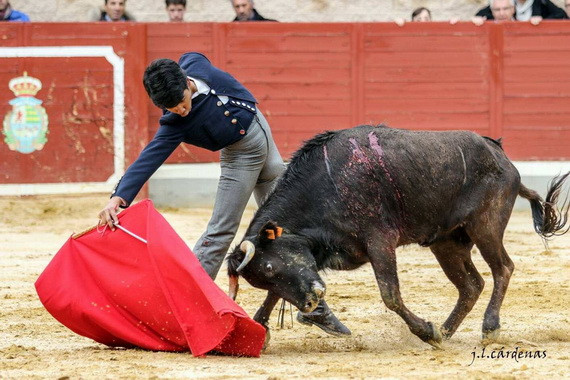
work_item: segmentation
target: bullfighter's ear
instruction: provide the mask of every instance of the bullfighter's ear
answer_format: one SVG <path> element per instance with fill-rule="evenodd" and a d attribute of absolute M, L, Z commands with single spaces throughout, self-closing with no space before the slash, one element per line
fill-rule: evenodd
<path fill-rule="evenodd" d="M 271 240 L 275 240 L 276 238 L 281 236 L 284 228 L 277 226 L 276 222 L 270 221 L 264 225 L 260 231 L 259 235 L 260 239 L 264 241 Z"/>

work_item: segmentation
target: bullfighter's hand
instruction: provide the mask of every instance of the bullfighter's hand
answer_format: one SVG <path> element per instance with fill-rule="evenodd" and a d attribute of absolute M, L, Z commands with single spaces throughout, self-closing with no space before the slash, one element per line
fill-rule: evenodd
<path fill-rule="evenodd" d="M 117 213 L 119 206 L 126 206 L 126 201 L 120 197 L 116 196 L 112 196 L 107 205 L 99 212 L 99 216 L 100 224 L 109 226 L 110 229 L 114 231 L 115 229 L 114 224 L 119 224 L 119 219 L 118 221 Z"/>

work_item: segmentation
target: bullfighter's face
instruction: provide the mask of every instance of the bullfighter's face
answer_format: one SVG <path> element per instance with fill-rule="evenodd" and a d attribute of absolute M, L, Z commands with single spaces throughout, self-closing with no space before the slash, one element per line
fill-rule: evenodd
<path fill-rule="evenodd" d="M 185 118 L 190 112 L 192 108 L 192 96 L 197 90 L 195 83 L 189 78 L 187 78 L 187 89 L 184 90 L 182 99 L 176 106 L 169 108 L 165 108 L 170 112 L 177 114 Z"/>
<path fill-rule="evenodd" d="M 267 236 L 268 231 L 272 231 L 272 228 L 264 228 L 259 235 L 248 240 L 255 252 L 247 264 L 238 270 L 239 265 L 245 261 L 248 254 L 247 244 L 243 244 L 235 249 L 228 259 L 228 269 L 231 277 L 237 273 L 248 281 L 252 286 L 270 291 L 282 298 L 290 302 L 303 312 L 309 312 L 315 309 L 320 299 L 324 297 L 326 288 L 324 283 L 318 274 L 315 259 L 311 253 L 308 241 L 302 237 L 285 233 L 281 236 L 277 236 L 273 233 Z"/>

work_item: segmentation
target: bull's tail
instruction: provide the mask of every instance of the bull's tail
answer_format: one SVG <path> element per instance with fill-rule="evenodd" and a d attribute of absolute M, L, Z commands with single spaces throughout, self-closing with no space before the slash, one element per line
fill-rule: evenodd
<path fill-rule="evenodd" d="M 548 238 L 564 234 L 570 229 L 570 226 L 566 226 L 568 220 L 568 216 L 570 205 L 568 202 L 568 194 L 565 198 L 561 207 L 558 207 L 557 202 L 564 184 L 570 175 L 570 171 L 564 175 L 554 177 L 548 186 L 546 198 L 544 201 L 536 191 L 532 190 L 521 184 L 518 195 L 530 201 L 534 226 L 535 231 L 544 238 Z"/>

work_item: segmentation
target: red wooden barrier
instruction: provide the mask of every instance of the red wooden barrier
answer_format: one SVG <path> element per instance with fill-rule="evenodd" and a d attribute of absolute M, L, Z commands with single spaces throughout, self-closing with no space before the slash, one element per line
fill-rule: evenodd
<path fill-rule="evenodd" d="M 0 145 L 0 183 L 7 184 L 36 183 L 86 183 L 106 181 L 114 172 L 113 117 L 113 66 L 103 57 L 56 57 L 58 47 L 73 46 L 87 48 L 95 46 L 111 46 L 116 54 L 124 59 L 125 135 L 125 158 L 127 162 L 133 161 L 148 140 L 147 117 L 148 104 L 143 96 L 140 83 L 146 60 L 146 26 L 142 24 L 123 23 L 119 24 L 1 23 L 0 28 L 0 88 L 0 116 L 4 121 L 4 138 Z M 36 96 L 48 115 L 47 142 L 42 149 L 25 154 L 9 148 L 5 141 L 7 129 L 13 126 L 6 118 L 13 110 L 9 102 L 17 96 L 7 89 L 11 79 L 21 76 L 24 72 L 41 81 L 43 87 Z M 51 47 L 52 54 L 48 52 L 46 57 L 20 57 L 6 58 L 1 49 L 30 46 Z"/>
<path fill-rule="evenodd" d="M 176 58 L 186 50 L 201 50 L 215 63 L 241 80 L 256 96 L 271 125 L 281 153 L 287 158 L 304 139 L 324 130 L 344 128 L 363 123 L 385 123 L 393 127 L 430 130 L 467 129 L 496 138 L 503 137 L 506 151 L 515 160 L 570 160 L 570 72 L 564 64 L 570 61 L 570 22 L 551 21 L 536 27 L 527 23 L 491 24 L 478 27 L 469 23 L 408 23 L 402 28 L 392 23 L 246 24 L 186 24 L 179 29 L 167 24 L 148 24 L 148 60 L 160 57 Z M 179 149 L 168 162 L 203 162 L 217 160 L 217 155 L 199 149 L 186 147 Z M 149 126 L 153 134 L 160 111 L 151 105 L 149 111 Z"/>
<path fill-rule="evenodd" d="M 202 51 L 219 67 L 233 74 L 253 92 L 270 123 L 281 153 L 287 158 L 305 139 L 323 130 L 344 128 L 363 123 L 385 123 L 394 127 L 430 130 L 467 129 L 496 138 L 503 137 L 506 151 L 513 160 L 570 160 L 570 49 L 570 22 L 546 21 L 536 27 L 527 23 L 487 24 L 481 27 L 466 23 L 407 23 L 403 28 L 391 23 L 147 23 L 81 23 L 0 23 L 0 48 L 36 46 L 111 46 L 115 54 L 124 59 L 125 107 L 125 160 L 128 165 L 156 130 L 160 112 L 147 98 L 141 82 L 143 70 L 151 60 L 161 57 L 177 58 L 185 51 Z M 9 81 L 25 72 L 41 80 L 43 88 L 37 95 L 49 117 L 48 141 L 42 149 L 26 154 L 10 150 L 4 140 L 0 142 L 0 183 L 55 183 L 105 181 L 113 171 L 113 107 L 113 67 L 102 57 L 34 58 L 7 58 L 0 55 L 0 117 L 5 118 L 13 108 L 8 102 L 16 97 L 8 89 Z M 175 152 L 168 162 L 208 162 L 217 160 L 217 154 L 184 145 Z"/>

